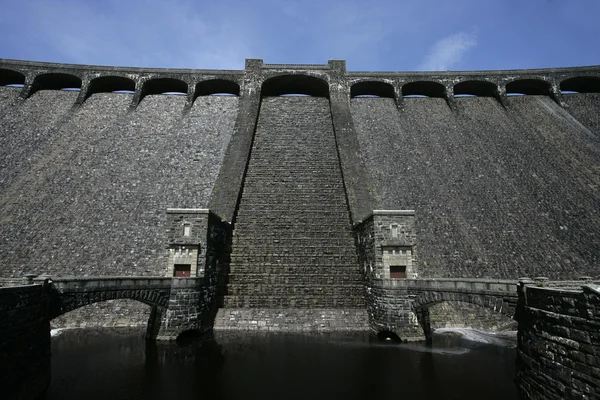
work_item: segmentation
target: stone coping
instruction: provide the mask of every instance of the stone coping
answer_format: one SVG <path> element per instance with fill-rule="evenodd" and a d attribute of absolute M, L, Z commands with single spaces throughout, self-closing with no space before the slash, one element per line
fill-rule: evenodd
<path fill-rule="evenodd" d="M 211 212 L 209 209 L 199 208 L 167 208 L 167 213 L 191 214 L 207 214 Z"/>
<path fill-rule="evenodd" d="M 104 71 L 115 72 L 119 71 L 127 73 L 155 73 L 178 74 L 209 74 L 213 75 L 218 74 L 243 74 L 245 70 L 226 70 L 204 69 L 159 68 L 143 67 L 112 66 L 100 65 L 77 64 L 59 63 L 38 61 L 20 60 L 0 58 L 0 65 L 35 68 L 46 68 L 72 70 L 99 71 Z"/>
<path fill-rule="evenodd" d="M 495 292 L 510 293 L 516 295 L 518 283 L 516 280 L 496 280 L 474 279 L 429 278 L 421 279 L 395 279 L 375 280 L 367 284 L 367 286 L 379 288 L 400 289 L 441 290 L 465 290 L 476 291 Z"/>
<path fill-rule="evenodd" d="M 415 214 L 415 210 L 373 210 L 372 214 L 370 215 L 395 215 L 410 216 L 414 216 Z"/>
<path fill-rule="evenodd" d="M 507 70 L 453 71 L 355 71 L 345 73 L 350 77 L 376 77 L 380 76 L 395 77 L 409 76 L 432 77 L 447 77 L 469 75 L 499 76 L 518 75 L 569 73 L 582 72 L 600 72 L 600 65 L 593 65 L 589 66 L 548 68 Z M 135 67 L 75 64 L 20 60 L 0 58 L 0 65 L 30 68 L 44 68 L 73 70 L 125 72 L 134 73 L 196 74 L 210 74 L 214 75 L 223 74 L 243 74 L 245 70 L 222 70 L 208 69 Z M 251 61 L 260 62 L 261 69 L 285 69 L 310 70 L 319 69 L 326 70 L 331 68 L 330 63 L 326 64 L 265 64 L 262 59 L 245 59 Z"/>
<path fill-rule="evenodd" d="M 168 213 L 166 214 L 209 214 L 214 216 L 218 218 L 223 221 L 223 218 L 215 213 L 209 209 L 203 208 L 167 208 L 166 212 Z"/>
<path fill-rule="evenodd" d="M 591 292 L 600 295 L 600 285 L 596 284 L 582 284 L 580 281 L 578 286 L 538 286 L 531 284 L 525 285 L 524 288 L 526 291 L 530 290 L 534 290 L 540 292 L 545 292 L 558 294 L 563 293 L 569 293 L 571 294 L 576 293 Z"/>
<path fill-rule="evenodd" d="M 356 227 L 360 225 L 368 220 L 373 218 L 376 215 L 382 215 L 405 216 L 415 216 L 415 210 L 374 210 L 359 221 L 354 223 L 353 226 Z"/>
<path fill-rule="evenodd" d="M 31 284 L 25 285 L 25 284 L 6 286 L 0 286 L 0 291 L 3 290 L 31 290 L 34 288 L 41 287 L 42 285 L 38 283 L 34 283 L 36 284 Z"/>

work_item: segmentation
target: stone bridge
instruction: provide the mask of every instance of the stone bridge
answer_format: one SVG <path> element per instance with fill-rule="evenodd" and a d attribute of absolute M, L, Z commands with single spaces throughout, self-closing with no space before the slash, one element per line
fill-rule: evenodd
<path fill-rule="evenodd" d="M 420 338 L 424 335 L 427 341 L 431 341 L 432 335 L 429 313 L 429 308 L 444 301 L 472 303 L 514 319 L 517 306 L 519 281 L 535 282 L 526 277 L 518 281 L 509 280 L 428 278 L 427 279 L 396 279 L 374 280 L 367 288 L 367 302 L 369 309 L 370 326 L 376 333 L 385 332 L 391 332 L 403 339 Z M 578 281 L 569 281 L 551 282 L 546 278 L 536 278 L 537 285 L 544 286 L 577 287 L 590 278 L 585 277 Z"/>
<path fill-rule="evenodd" d="M 104 277 L 82 278 L 73 277 L 73 278 L 46 279 L 52 294 L 51 320 L 72 310 L 94 303 L 118 299 L 133 299 L 154 307 L 168 308 L 171 289 L 174 284 L 184 284 L 188 286 L 195 286 L 197 279 L 185 280 L 176 280 L 164 277 Z"/>
<path fill-rule="evenodd" d="M 147 338 L 174 339 L 182 332 L 188 330 L 208 331 L 211 327 L 210 316 L 214 303 L 215 285 L 211 285 L 208 277 L 183 278 L 136 276 L 67 277 L 54 278 L 44 276 L 34 279 L 30 278 L 22 283 L 42 287 L 44 295 L 44 314 L 48 321 L 81 307 L 104 301 L 122 299 L 132 299 L 151 306 L 151 314 L 148 323 Z"/>

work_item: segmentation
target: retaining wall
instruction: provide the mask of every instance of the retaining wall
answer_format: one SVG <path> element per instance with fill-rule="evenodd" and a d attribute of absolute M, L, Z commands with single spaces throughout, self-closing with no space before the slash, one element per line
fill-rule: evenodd
<path fill-rule="evenodd" d="M 0 288 L 0 385 L 2 389 L 2 397 L 8 399 L 22 399 L 27 400 L 36 398 L 45 391 L 50 381 L 50 330 L 49 321 L 47 317 L 50 303 L 46 289 L 41 285 L 27 285 Z"/>
<path fill-rule="evenodd" d="M 600 286 L 591 284 L 578 289 L 567 289 L 536 287 L 523 284 L 519 289 L 519 300 L 517 318 L 519 324 L 516 381 L 524 399 L 541 400 L 597 399 L 600 395 Z"/>

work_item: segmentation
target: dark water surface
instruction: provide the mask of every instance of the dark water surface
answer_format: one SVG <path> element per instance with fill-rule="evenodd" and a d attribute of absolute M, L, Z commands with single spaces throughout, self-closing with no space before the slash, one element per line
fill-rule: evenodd
<path fill-rule="evenodd" d="M 219 336 L 213 341 L 166 345 L 146 344 L 142 332 L 110 329 L 94 330 L 65 330 L 52 339 L 52 380 L 46 399 L 266 399 L 486 399 L 518 399 L 513 381 L 515 349 L 508 346 L 476 344 L 455 338 L 439 337 L 432 348 L 419 344 L 384 343 L 364 335 L 322 335 L 306 336 L 284 335 L 237 335 Z"/>

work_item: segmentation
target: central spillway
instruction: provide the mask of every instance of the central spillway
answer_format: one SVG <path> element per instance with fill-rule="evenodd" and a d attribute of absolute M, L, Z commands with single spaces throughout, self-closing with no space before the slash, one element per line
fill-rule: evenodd
<path fill-rule="evenodd" d="M 216 328 L 222 327 L 224 320 L 231 324 L 258 322 L 264 326 L 275 325 L 285 330 L 289 323 L 317 329 L 366 328 L 366 312 L 364 308 L 364 290 L 361 273 L 358 268 L 349 214 L 339 162 L 328 99 L 316 97 L 285 97 L 265 97 L 262 102 L 250 159 L 236 219 L 232 246 L 230 270 L 224 307 L 232 311 L 222 310 L 216 322 Z M 266 310 L 288 310 L 284 312 L 272 313 Z"/>

